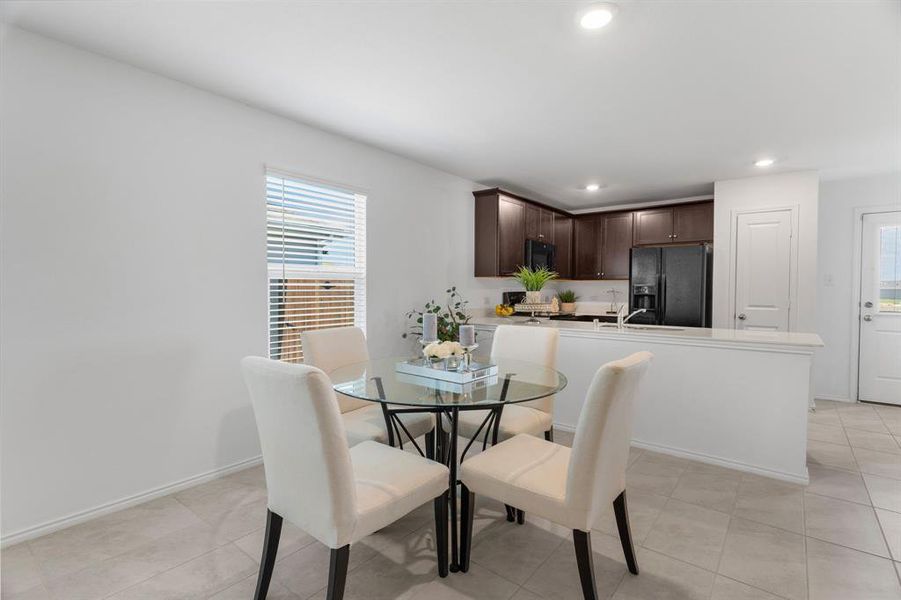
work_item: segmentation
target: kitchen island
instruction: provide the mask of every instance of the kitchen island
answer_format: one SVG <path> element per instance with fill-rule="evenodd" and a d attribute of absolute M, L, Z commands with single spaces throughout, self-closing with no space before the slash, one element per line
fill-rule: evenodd
<path fill-rule="evenodd" d="M 556 396 L 554 415 L 555 428 L 574 432 L 589 383 L 600 365 L 640 350 L 650 350 L 655 356 L 637 399 L 633 433 L 634 446 L 798 483 L 808 483 L 806 460 L 807 414 L 812 398 L 812 364 L 815 349 L 824 345 L 817 334 L 644 326 L 600 326 L 584 322 L 542 320 L 539 325 L 526 325 L 523 318 L 474 317 L 480 347 L 489 348 L 494 329 L 502 323 L 527 327 L 552 327 L 560 330 L 558 368 L 569 378 L 569 386 Z"/>

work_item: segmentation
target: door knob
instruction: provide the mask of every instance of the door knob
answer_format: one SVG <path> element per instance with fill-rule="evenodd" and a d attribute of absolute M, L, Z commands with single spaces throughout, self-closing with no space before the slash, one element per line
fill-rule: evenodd
<path fill-rule="evenodd" d="M 872 321 L 872 316 L 870 315 L 864 315 L 863 318 L 863 320 L 868 322 Z"/>
<path fill-rule="evenodd" d="M 867 301 L 864 303 L 864 307 L 868 308 L 872 308 L 873 307 L 873 303 L 871 301 Z"/>
<path fill-rule="evenodd" d="M 742 313 L 737 316 L 737 318 L 740 320 L 746 320 L 746 314 Z"/>

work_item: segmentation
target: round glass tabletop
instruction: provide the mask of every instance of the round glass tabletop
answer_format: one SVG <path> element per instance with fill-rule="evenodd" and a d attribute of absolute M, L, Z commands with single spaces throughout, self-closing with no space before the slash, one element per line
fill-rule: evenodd
<path fill-rule="evenodd" d="M 566 376 L 554 369 L 525 361 L 501 359 L 493 362 L 497 367 L 497 374 L 468 383 L 458 383 L 397 371 L 397 364 L 412 360 L 408 357 L 393 357 L 372 360 L 342 367 L 328 373 L 337 392 L 359 399 L 408 406 L 449 408 L 455 406 L 459 408 L 487 408 L 503 403 L 518 403 L 550 396 L 562 390 L 567 384 Z M 491 362 L 477 357 L 473 358 L 480 362 Z"/>

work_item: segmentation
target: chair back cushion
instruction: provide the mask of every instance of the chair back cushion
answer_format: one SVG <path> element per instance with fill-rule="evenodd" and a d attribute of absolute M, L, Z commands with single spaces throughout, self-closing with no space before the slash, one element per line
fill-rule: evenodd
<path fill-rule="evenodd" d="M 566 504 L 577 513 L 584 514 L 586 530 L 598 525 L 601 516 L 611 503 L 625 488 L 625 476 L 631 439 L 634 403 L 637 388 L 653 355 L 648 352 L 638 352 L 627 357 L 601 366 L 592 380 L 576 429 L 568 471 L 566 490 Z"/>
<path fill-rule="evenodd" d="M 306 331 L 301 333 L 301 341 L 304 358 L 304 364 L 315 366 L 327 374 L 338 368 L 357 363 L 368 361 L 369 355 L 365 337 L 362 330 L 356 327 L 343 327 Z M 341 413 L 373 405 L 372 403 L 339 393 L 336 395 Z"/>
<path fill-rule="evenodd" d="M 508 325 L 501 325 L 496 328 L 492 344 L 491 355 L 492 360 L 504 358 L 512 360 L 520 360 L 542 365 L 553 369 L 556 368 L 556 362 L 559 332 L 556 328 Z M 537 409 L 549 414 L 553 415 L 554 395 L 543 398 L 519 404 Z M 528 378 L 529 374 L 520 372 L 519 378 Z M 552 386 L 555 382 L 545 382 L 537 380 L 533 383 L 545 383 Z"/>
<path fill-rule="evenodd" d="M 339 412 L 330 380 L 320 369 L 306 365 L 296 365 L 255 357 L 247 357 L 241 361 L 245 380 L 250 393 L 262 449 L 270 509 L 332 548 L 340 540 L 347 539 L 355 524 L 357 511 L 353 470 L 342 418 Z"/>

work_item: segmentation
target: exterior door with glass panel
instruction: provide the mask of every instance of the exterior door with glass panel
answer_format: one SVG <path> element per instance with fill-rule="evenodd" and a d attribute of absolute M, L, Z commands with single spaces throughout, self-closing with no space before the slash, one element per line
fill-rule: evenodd
<path fill-rule="evenodd" d="M 901 405 L 901 211 L 867 214 L 863 216 L 861 258 L 859 383 L 859 399 L 869 401 Z"/>

